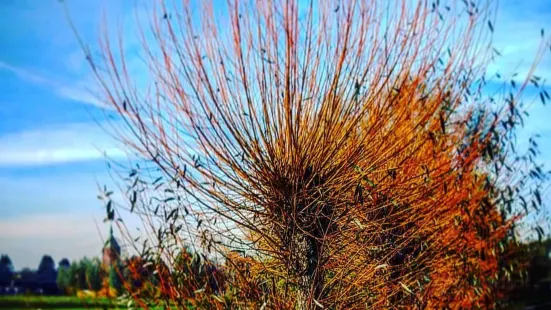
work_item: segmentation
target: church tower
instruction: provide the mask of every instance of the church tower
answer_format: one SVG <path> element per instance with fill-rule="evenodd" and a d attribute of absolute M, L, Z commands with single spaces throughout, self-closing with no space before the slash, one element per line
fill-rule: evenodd
<path fill-rule="evenodd" d="M 103 267 L 108 269 L 117 262 L 120 258 L 121 252 L 121 248 L 119 244 L 115 238 L 114 238 L 112 225 L 111 224 L 109 236 L 106 243 L 103 249 Z"/>

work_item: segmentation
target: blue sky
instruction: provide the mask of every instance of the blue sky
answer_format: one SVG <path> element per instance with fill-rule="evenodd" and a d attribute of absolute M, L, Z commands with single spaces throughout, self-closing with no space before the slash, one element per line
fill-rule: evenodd
<path fill-rule="evenodd" d="M 102 151 L 116 158 L 124 159 L 125 153 L 100 127 L 105 121 L 101 103 L 93 95 L 93 82 L 83 54 L 65 17 L 62 3 L 57 0 L 5 0 L 0 2 L 0 134 L 0 252 L 11 256 L 16 268 L 29 267 L 36 268 L 42 254 L 50 254 L 57 260 L 66 257 L 72 259 L 99 254 L 101 247 L 100 235 L 108 230 L 101 222 L 104 214 L 101 203 L 97 199 L 97 184 L 111 184 Z M 496 23 L 495 44 L 505 57 L 489 70 L 499 69 L 503 73 L 526 72 L 540 42 L 539 32 L 551 18 L 551 0 L 514 1 L 501 1 Z M 143 13 L 132 1 L 86 0 L 65 0 L 82 38 L 94 48 L 104 11 L 111 25 L 123 25 L 124 33 L 131 32 L 135 13 Z M 527 127 L 519 137 L 523 141 L 532 132 L 539 132 L 542 136 L 540 142 L 543 161 L 551 161 L 551 110 L 535 101 Z M 537 73 L 551 79 L 551 61 L 548 52 Z M 527 92 L 528 99 L 535 96 L 532 89 Z"/>

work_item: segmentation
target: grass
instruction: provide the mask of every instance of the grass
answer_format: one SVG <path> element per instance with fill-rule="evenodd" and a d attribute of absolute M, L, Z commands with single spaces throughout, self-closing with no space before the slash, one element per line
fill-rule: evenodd
<path fill-rule="evenodd" d="M 18 296 L 0 296 L 0 309 L 57 309 L 72 310 L 95 309 L 128 309 L 127 304 L 116 300 L 103 297 L 96 298 L 92 297 L 83 298 L 75 296 L 26 296 L 20 295 Z M 164 309 L 163 307 L 158 307 L 154 306 L 147 309 L 157 310 Z M 142 309 L 137 307 L 133 307 L 133 309 Z"/>
<path fill-rule="evenodd" d="M 0 296 L 0 308 L 3 309 L 78 309 L 122 309 L 127 308 L 114 300 L 111 300 L 107 298 L 81 298 L 74 296 Z"/>

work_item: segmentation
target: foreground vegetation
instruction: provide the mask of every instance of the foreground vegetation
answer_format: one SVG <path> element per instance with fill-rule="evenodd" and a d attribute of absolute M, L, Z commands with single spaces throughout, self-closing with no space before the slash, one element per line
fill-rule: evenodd
<path fill-rule="evenodd" d="M 149 305 L 144 308 L 142 307 L 138 307 L 133 304 L 123 300 L 115 298 L 97 297 L 89 297 L 85 298 L 74 296 L 28 296 L 21 295 L 17 296 L 0 296 L 0 309 L 133 309 L 137 310 L 142 309 L 149 309 L 156 310 L 167 309 L 167 305 Z M 184 309 L 196 309 L 190 306 L 190 307 Z M 173 304 L 172 309 L 177 309 Z"/>
<path fill-rule="evenodd" d="M 81 298 L 74 296 L 0 296 L 0 308 L 4 309 L 8 308 L 15 309 L 24 309 L 28 308 L 37 309 L 101 309 L 105 308 L 112 309 L 126 309 L 126 305 L 123 304 L 112 299 L 104 298 Z"/>
<path fill-rule="evenodd" d="M 131 282 L 138 278 L 122 278 L 121 281 L 127 281 L 128 287 L 131 291 L 119 291 L 120 296 L 108 298 L 97 296 L 101 294 L 101 290 L 96 292 L 87 290 L 82 291 L 75 287 L 77 296 L 39 296 L 25 295 L 0 297 L 0 308 L 22 309 L 26 308 L 33 309 L 39 308 L 44 309 L 101 309 L 105 308 L 112 309 L 166 309 L 165 299 L 172 296 L 162 296 L 162 288 L 148 287 L 139 287 L 139 283 L 133 282 L 136 286 L 130 287 Z M 515 279 L 508 289 L 509 309 L 523 309 L 529 306 L 543 305 L 551 302 L 550 291 L 548 287 L 551 282 L 551 238 L 542 242 L 534 242 L 523 244 L 517 249 L 516 256 L 521 258 L 527 265 L 512 274 Z M 201 293 L 200 288 L 204 285 L 200 285 L 193 288 L 188 286 L 187 289 L 197 289 L 194 296 L 190 296 L 185 304 L 187 309 L 195 309 L 212 308 L 212 304 L 202 304 L 198 301 L 204 300 L 210 294 L 210 298 L 231 309 L 237 303 L 232 303 L 231 288 L 227 288 L 215 293 L 210 289 Z M 199 280 L 203 277 L 197 263 L 193 266 L 188 264 L 186 272 L 176 272 L 171 275 L 175 282 L 186 283 L 186 279 L 195 278 L 200 283 L 206 280 Z M 145 304 L 138 308 L 127 293 L 140 294 L 141 301 L 150 300 Z M 150 279 L 141 278 L 143 283 L 159 283 L 159 279 L 155 279 L 155 275 L 150 275 Z M 181 260 L 179 264 L 186 265 L 186 260 Z M 171 307 L 177 309 L 177 302 Z M 222 266 L 218 266 L 220 271 L 225 268 Z M 183 287 L 181 293 L 186 292 Z M 130 261 L 136 261 L 135 257 Z"/>

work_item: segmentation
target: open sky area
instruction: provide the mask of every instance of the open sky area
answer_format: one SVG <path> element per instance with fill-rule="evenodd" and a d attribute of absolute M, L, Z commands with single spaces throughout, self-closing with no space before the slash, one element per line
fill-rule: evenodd
<path fill-rule="evenodd" d="M 95 98 L 93 80 L 83 52 L 66 18 L 63 3 L 58 0 L 2 0 L 0 4 L 0 102 L 0 252 L 10 255 L 16 269 L 27 267 L 36 268 L 42 255 L 49 254 L 57 261 L 64 257 L 71 259 L 98 255 L 102 246 L 101 235 L 109 231 L 102 221 L 104 215 L 103 204 L 97 200 L 98 184 L 112 184 L 103 154 L 125 161 L 125 151 L 102 128 L 106 121 L 103 110 L 104 105 Z M 540 30 L 543 26 L 550 35 L 551 0 L 535 0 L 525 1 L 503 0 L 500 4 L 495 25 L 494 43 L 504 57 L 489 69 L 504 73 L 527 72 L 541 41 Z M 113 29 L 124 34 L 136 32 L 134 18 L 145 13 L 137 1 L 81 0 L 66 0 L 65 2 L 76 27 L 86 44 L 95 47 L 104 16 Z M 518 137 L 520 146 L 533 133 L 540 133 L 541 159 L 549 170 L 551 166 L 551 108 L 535 101 L 525 128 Z M 551 79 L 551 58 L 548 52 L 535 74 Z M 526 91 L 527 101 L 537 97 L 534 89 L 530 88 Z"/>

